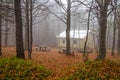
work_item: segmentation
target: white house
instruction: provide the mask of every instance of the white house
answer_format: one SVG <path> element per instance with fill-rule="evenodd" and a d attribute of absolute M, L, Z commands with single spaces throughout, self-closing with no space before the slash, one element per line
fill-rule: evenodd
<path fill-rule="evenodd" d="M 71 30 L 70 32 L 71 46 L 72 49 L 78 49 L 82 48 L 83 50 L 85 42 L 86 38 L 87 32 L 86 30 Z M 61 33 L 57 36 L 58 40 L 58 47 L 63 48 L 67 47 L 66 46 L 66 32 L 65 31 Z M 88 48 L 94 48 L 94 44 L 93 35 L 91 31 L 89 30 L 88 38 L 87 47 Z"/>

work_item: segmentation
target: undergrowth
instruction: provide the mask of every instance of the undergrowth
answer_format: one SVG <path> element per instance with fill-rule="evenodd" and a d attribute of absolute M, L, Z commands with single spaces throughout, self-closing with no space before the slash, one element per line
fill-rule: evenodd
<path fill-rule="evenodd" d="M 104 60 L 88 62 L 87 63 L 78 65 L 76 69 L 76 65 L 74 68 L 74 66 L 66 69 L 63 69 L 58 75 L 59 75 L 60 76 L 55 76 L 57 75 L 57 74 L 58 73 L 54 74 L 50 71 L 50 70 L 40 65 L 36 65 L 31 62 L 32 61 L 27 61 L 22 59 L 18 59 L 14 57 L 10 57 L 12 58 L 0 58 L 0 79 L 5 80 L 17 80 L 15 79 L 20 80 L 49 80 L 47 79 L 52 80 L 119 80 L 120 78 L 120 63 L 114 62 L 116 61 Z M 60 77 L 58 78 L 60 79 L 56 78 L 54 77 Z M 52 75 L 56 75 L 54 76 Z"/>
<path fill-rule="evenodd" d="M 0 58 L 0 79 L 9 80 L 17 80 L 15 79 L 20 80 L 37 80 L 35 79 L 41 80 L 45 79 L 51 74 L 50 70 L 49 70 L 46 68 L 42 66 L 33 64 L 31 61 L 26 61 L 22 59 L 18 59 L 14 57 L 10 57 L 12 58 Z"/>
<path fill-rule="evenodd" d="M 81 66 L 81 64 L 76 71 L 71 77 L 62 79 L 63 80 L 119 80 L 120 78 L 120 64 L 113 61 L 107 60 L 102 60 L 98 61 L 88 62 L 86 64 Z"/>

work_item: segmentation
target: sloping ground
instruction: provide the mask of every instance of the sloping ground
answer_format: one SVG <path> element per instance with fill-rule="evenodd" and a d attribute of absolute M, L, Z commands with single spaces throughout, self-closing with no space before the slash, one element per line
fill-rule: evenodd
<path fill-rule="evenodd" d="M 38 51 L 37 51 L 34 49 L 33 48 L 32 60 L 34 63 L 43 65 L 50 69 L 53 73 L 52 75 L 47 78 L 50 80 L 57 80 L 61 77 L 66 77 L 71 75 L 75 72 L 73 71 L 76 71 L 78 64 L 84 64 L 83 60 L 82 53 L 75 53 L 74 56 L 66 56 L 65 54 L 61 54 L 57 51 L 60 51 L 56 48 L 52 48 L 50 52 Z M 10 48 L 5 48 L 1 49 L 3 50 L 3 55 L 4 57 L 13 56 L 14 54 L 14 57 L 16 53 L 15 52 L 15 48 L 11 47 L 12 48 L 8 47 Z M 117 53 L 115 57 L 110 56 L 110 52 L 108 49 L 107 53 L 107 57 L 105 58 L 110 59 L 116 61 L 120 60 L 120 56 L 117 56 Z M 89 60 L 94 60 L 96 57 L 97 53 L 95 52 L 91 53 L 89 55 Z M 25 52 L 26 58 L 27 60 L 27 52 Z"/>

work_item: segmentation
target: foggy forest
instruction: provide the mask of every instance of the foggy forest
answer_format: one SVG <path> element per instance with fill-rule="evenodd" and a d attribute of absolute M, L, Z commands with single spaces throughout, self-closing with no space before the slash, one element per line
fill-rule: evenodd
<path fill-rule="evenodd" d="M 58 80 L 120 80 L 120 0 L 0 0 L 0 80 Z"/>

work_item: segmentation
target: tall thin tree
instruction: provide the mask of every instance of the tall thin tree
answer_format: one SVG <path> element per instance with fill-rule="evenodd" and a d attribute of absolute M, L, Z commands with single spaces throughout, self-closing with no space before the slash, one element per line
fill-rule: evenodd
<path fill-rule="evenodd" d="M 2 10 L 2 0 L 0 0 L 0 56 L 2 56 L 2 50 L 1 52 L 2 48 L 1 50 L 2 46 L 1 42 L 2 40 L 2 36 L 1 38 L 2 32 L 1 33 L 2 23 L 2 12 L 1 14 Z"/>
<path fill-rule="evenodd" d="M 26 5 L 25 9 L 26 7 L 25 11 L 26 15 L 26 20 L 25 33 L 25 44 L 24 49 L 26 50 L 30 49 L 28 48 L 29 44 L 29 0 L 26 0 L 26 4 L 24 5 Z"/>
<path fill-rule="evenodd" d="M 115 6 L 114 10 L 113 14 L 114 12 L 114 17 L 113 30 L 113 44 L 112 42 L 113 46 L 112 44 L 112 50 L 111 55 L 114 56 L 115 54 L 114 55 L 115 45 L 116 33 L 116 19 L 117 21 L 116 16 L 116 10 L 117 8 Z M 118 5 L 117 4 L 117 0 L 114 0 L 114 6 Z"/>
<path fill-rule="evenodd" d="M 30 21 L 29 34 L 29 41 L 30 39 L 29 44 L 29 48 L 28 53 L 29 51 L 28 58 L 31 59 L 32 58 L 31 54 L 32 56 L 32 47 L 33 39 L 32 34 L 33 36 L 32 32 L 33 22 L 33 0 L 30 0 Z"/>
<path fill-rule="evenodd" d="M 97 9 L 99 9 L 98 18 L 97 16 L 99 27 L 99 53 L 96 59 L 99 60 L 100 59 L 104 59 L 106 55 L 106 33 L 107 25 L 107 21 L 108 13 L 107 15 L 108 11 L 108 7 L 111 0 L 95 0 L 97 3 L 99 8 Z"/>
<path fill-rule="evenodd" d="M 71 54 L 70 49 L 70 45 L 71 47 L 70 42 L 70 34 L 71 22 L 71 0 L 68 0 L 67 9 L 67 19 L 66 26 L 67 24 L 66 29 L 66 54 L 69 55 Z"/>
<path fill-rule="evenodd" d="M 15 13 L 16 27 L 16 51 L 17 55 L 16 56 L 17 58 L 21 58 L 25 59 L 24 51 L 23 44 L 23 33 L 22 20 L 21 6 L 21 0 L 14 0 Z"/>
<path fill-rule="evenodd" d="M 84 54 L 83 52 L 84 61 L 87 62 L 88 60 L 88 53 L 86 53 L 86 50 L 88 38 L 89 31 L 90 19 L 91 7 L 90 8 L 88 14 L 88 15 L 87 28 L 87 34 L 84 47 Z"/>
<path fill-rule="evenodd" d="M 9 20 L 8 19 L 10 11 L 9 11 L 7 7 L 5 9 L 5 16 L 4 14 L 5 18 L 5 35 L 4 46 L 7 47 L 8 45 L 8 38 L 9 26 Z M 7 0 L 5 2 L 9 8 L 10 4 L 10 3 L 7 2 Z"/>

